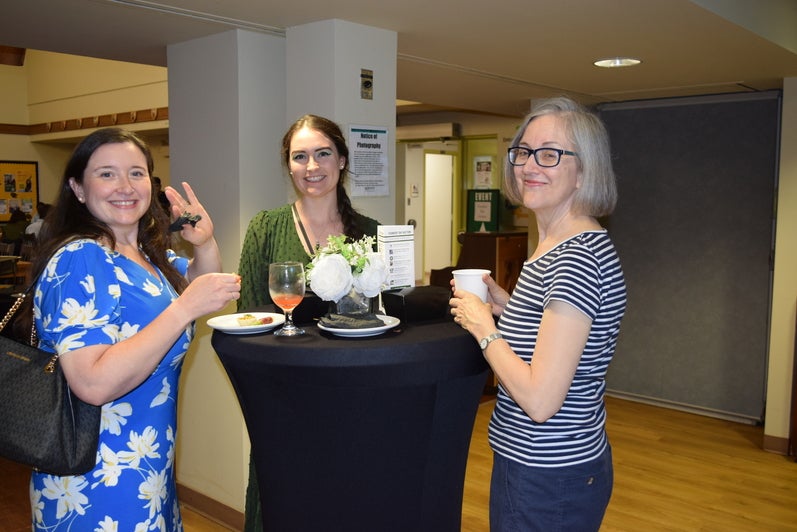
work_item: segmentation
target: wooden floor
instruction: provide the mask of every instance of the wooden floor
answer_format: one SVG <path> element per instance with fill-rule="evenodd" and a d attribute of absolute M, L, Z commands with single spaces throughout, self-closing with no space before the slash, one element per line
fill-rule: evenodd
<path fill-rule="evenodd" d="M 764 431 L 760 428 L 612 398 L 607 398 L 608 430 L 614 453 L 615 483 L 613 495 L 601 530 L 606 532 L 669 531 L 776 532 L 797 531 L 797 464 L 792 459 L 760 450 Z M 462 525 L 462 532 L 488 532 L 489 484 L 492 456 L 487 443 L 487 424 L 495 401 L 488 401 L 480 406 L 473 435 L 465 482 Z M 0 532 L 29 532 L 28 471 L 24 468 L 0 458 Z M 188 508 L 183 508 L 185 532 L 226 532 L 230 530 Z"/>

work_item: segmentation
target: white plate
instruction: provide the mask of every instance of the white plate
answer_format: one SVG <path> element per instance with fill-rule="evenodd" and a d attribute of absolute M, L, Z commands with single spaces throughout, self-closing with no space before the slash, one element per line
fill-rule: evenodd
<path fill-rule="evenodd" d="M 338 336 L 345 337 L 365 337 L 378 335 L 396 326 L 400 323 L 399 319 L 391 316 L 381 315 L 376 316 L 385 323 L 383 326 L 357 329 L 347 329 L 326 327 L 319 322 L 317 327 L 320 329 Z"/>
<path fill-rule="evenodd" d="M 208 320 L 207 324 L 214 329 L 230 334 L 251 334 L 263 332 L 274 328 L 284 323 L 285 318 L 283 314 L 260 312 L 250 312 L 246 313 L 240 313 L 217 316 Z M 246 326 L 239 325 L 238 318 L 250 314 L 258 318 L 271 317 L 274 319 L 271 323 L 265 324 Z"/>

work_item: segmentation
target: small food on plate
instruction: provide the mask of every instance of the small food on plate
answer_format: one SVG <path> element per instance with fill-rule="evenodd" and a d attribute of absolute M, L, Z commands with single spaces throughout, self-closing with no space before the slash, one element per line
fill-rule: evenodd
<path fill-rule="evenodd" d="M 245 314 L 237 318 L 238 324 L 241 326 L 254 326 L 258 325 L 269 324 L 273 322 L 273 317 L 269 316 L 260 317 L 260 318 L 251 314 Z"/>

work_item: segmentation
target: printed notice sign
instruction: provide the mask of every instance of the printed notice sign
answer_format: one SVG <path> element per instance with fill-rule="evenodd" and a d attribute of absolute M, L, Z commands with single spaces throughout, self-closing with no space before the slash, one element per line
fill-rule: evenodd
<path fill-rule="evenodd" d="M 479 189 L 489 189 L 492 185 L 492 157 L 488 156 L 478 156 L 474 158 L 474 188 Z"/>
<path fill-rule="evenodd" d="M 478 201 L 474 203 L 474 214 L 473 219 L 478 222 L 492 222 L 492 203 L 488 202 L 480 202 Z"/>
<path fill-rule="evenodd" d="M 380 225 L 377 229 L 377 238 L 378 250 L 383 256 L 388 266 L 387 290 L 415 286 L 414 245 L 414 228 L 410 225 Z"/>
<path fill-rule="evenodd" d="M 349 129 L 349 150 L 350 188 L 351 196 L 386 196 L 390 195 L 388 173 L 388 128 L 373 126 L 352 125 Z"/>

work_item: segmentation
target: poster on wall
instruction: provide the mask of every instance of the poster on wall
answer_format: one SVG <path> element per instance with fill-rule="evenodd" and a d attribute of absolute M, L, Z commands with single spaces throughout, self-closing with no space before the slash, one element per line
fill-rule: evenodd
<path fill-rule="evenodd" d="M 0 222 L 8 222 L 13 209 L 18 209 L 31 216 L 38 200 L 38 163 L 26 161 L 0 161 L 0 173 L 3 177 L 3 186 L 0 192 Z"/>
<path fill-rule="evenodd" d="M 483 232 L 498 231 L 499 227 L 499 213 L 500 189 L 469 189 L 467 192 L 467 222 L 466 226 L 467 232 Z"/>
<path fill-rule="evenodd" d="M 350 192 L 352 197 L 358 197 L 389 196 L 388 161 L 388 129 L 384 127 L 356 125 L 351 125 L 349 129 L 349 150 Z"/>
<path fill-rule="evenodd" d="M 492 186 L 492 169 L 493 165 L 491 156 L 476 156 L 474 159 L 474 189 L 490 189 Z"/>

